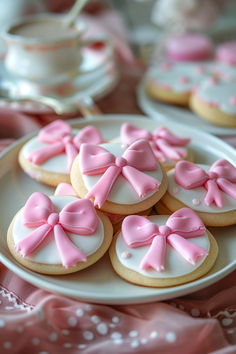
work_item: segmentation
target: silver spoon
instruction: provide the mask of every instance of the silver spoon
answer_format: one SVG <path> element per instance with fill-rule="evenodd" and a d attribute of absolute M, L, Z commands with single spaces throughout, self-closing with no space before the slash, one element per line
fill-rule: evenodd
<path fill-rule="evenodd" d="M 77 105 L 70 103 L 62 102 L 55 98 L 38 95 L 33 96 L 16 93 L 6 87 L 0 85 L 0 99 L 2 99 L 6 102 L 17 102 L 30 101 L 34 102 L 41 103 L 50 108 L 54 111 L 59 115 L 68 114 L 73 114 L 77 112 L 78 112 L 79 108 Z"/>
<path fill-rule="evenodd" d="M 85 5 L 88 1 L 89 0 L 77 0 L 74 5 L 73 5 L 71 9 L 66 15 L 65 19 L 63 21 L 64 26 L 66 27 L 70 27 L 74 22 L 77 17 Z"/>

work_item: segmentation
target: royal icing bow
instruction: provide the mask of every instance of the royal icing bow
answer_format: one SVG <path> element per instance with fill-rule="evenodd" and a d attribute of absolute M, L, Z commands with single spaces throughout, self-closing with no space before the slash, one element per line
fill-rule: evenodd
<path fill-rule="evenodd" d="M 187 138 L 180 138 L 172 134 L 170 131 L 163 127 L 157 130 L 152 134 L 147 130 L 139 128 L 130 124 L 126 123 L 122 125 L 120 134 L 122 143 L 130 145 L 133 142 L 138 139 L 144 139 L 148 140 L 152 148 L 155 155 L 159 161 L 164 162 L 168 159 L 175 161 L 183 158 L 187 156 L 186 149 L 180 147 L 185 147 L 191 140 Z"/>
<path fill-rule="evenodd" d="M 131 185 L 139 196 L 139 197 L 143 197 L 155 190 L 157 190 L 160 183 L 154 178 L 140 171 L 152 171 L 157 169 L 158 165 L 155 157 L 148 142 L 144 140 L 137 140 L 127 148 L 122 157 L 116 157 L 104 148 L 100 146 L 85 144 L 82 145 L 80 151 L 80 164 L 81 172 L 86 175 L 95 175 L 104 174 L 88 193 L 86 197 L 89 198 L 94 198 L 94 205 L 98 205 L 99 209 L 107 199 L 108 195 L 119 176 L 122 175 Z"/>
<path fill-rule="evenodd" d="M 70 171 L 73 162 L 80 149 L 81 143 L 88 143 L 99 144 L 103 142 L 102 136 L 97 128 L 93 126 L 88 126 L 84 128 L 73 138 L 72 132 L 72 128 L 66 123 L 61 120 L 57 120 L 44 128 L 39 132 L 38 139 L 41 142 L 49 145 L 33 152 L 28 156 L 28 160 L 36 165 L 40 165 L 51 158 L 60 154 L 66 153 L 68 160 L 68 171 Z"/>
<path fill-rule="evenodd" d="M 186 161 L 181 161 L 176 164 L 175 171 L 175 182 L 185 189 L 193 189 L 199 187 L 204 187 L 207 191 L 206 195 L 204 199 L 204 203 L 209 207 L 213 202 L 217 207 L 222 208 L 223 204 L 223 197 L 221 191 L 228 195 L 234 199 L 236 199 L 236 168 L 226 160 L 220 159 L 213 164 L 207 174 L 202 168 L 198 166 L 193 163 Z"/>
<path fill-rule="evenodd" d="M 63 266 L 67 268 L 75 265 L 79 262 L 85 262 L 87 258 L 72 242 L 65 231 L 67 231 L 79 235 L 90 235 L 94 234 L 98 226 L 98 218 L 92 203 L 86 199 L 77 200 L 64 207 L 59 214 L 55 212 L 55 209 L 51 199 L 42 193 L 36 192 L 30 196 L 25 205 L 23 213 L 23 222 L 26 227 L 31 228 L 36 228 L 33 232 L 16 244 L 16 250 L 24 256 L 27 256 L 33 253 L 42 244 L 49 234 L 53 231 L 54 237 L 58 251 L 60 255 Z"/>
<path fill-rule="evenodd" d="M 182 208 L 171 215 L 168 219 L 165 225 L 159 226 L 152 222 L 146 217 L 135 215 L 127 216 L 124 220 L 122 226 L 122 235 L 125 242 L 129 247 L 134 248 L 145 246 L 151 244 L 150 248 L 142 260 L 140 266 L 141 269 L 145 270 L 149 268 L 152 268 L 160 272 L 165 270 L 166 242 L 172 247 L 187 261 L 194 265 L 197 263 L 198 259 L 209 254 L 206 250 L 195 244 L 187 240 L 187 238 L 202 236 L 206 230 L 204 225 L 201 220 L 195 212 L 188 208 Z"/>

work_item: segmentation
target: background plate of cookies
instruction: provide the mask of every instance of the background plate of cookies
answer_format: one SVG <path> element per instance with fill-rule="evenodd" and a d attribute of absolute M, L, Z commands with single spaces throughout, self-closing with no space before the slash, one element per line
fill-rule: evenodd
<path fill-rule="evenodd" d="M 15 214 L 21 209 L 28 198 L 35 192 L 51 196 L 55 195 L 55 186 L 51 186 L 38 181 L 33 174 L 27 174 L 19 164 L 18 159 L 19 153 L 29 140 L 38 135 L 32 134 L 19 140 L 5 151 L 0 157 L 0 191 L 1 195 L 0 202 L 0 261 L 13 272 L 27 281 L 41 288 L 85 301 L 107 304 L 130 304 L 150 302 L 157 300 L 165 300 L 184 295 L 196 291 L 209 285 L 224 277 L 236 268 L 236 224 L 229 226 L 206 227 L 214 237 L 218 245 L 219 252 L 213 267 L 204 275 L 193 280 L 175 286 L 169 285 L 158 287 L 135 285 L 135 281 L 126 281 L 114 271 L 107 252 L 94 264 L 85 269 L 67 274 L 40 274 L 24 265 L 13 256 L 7 244 L 7 230 Z M 152 135 L 167 136 L 170 140 L 179 141 L 187 145 L 188 152 L 185 156 L 189 162 L 201 165 L 211 165 L 219 159 L 225 159 L 234 166 L 236 159 L 236 152 L 233 148 L 213 136 L 190 127 L 167 122 L 163 131 L 163 124 L 143 116 L 131 115 L 108 115 L 95 117 L 89 122 L 83 119 L 68 121 L 73 129 L 81 130 L 89 125 L 98 128 L 106 142 L 106 148 L 108 148 L 108 142 L 120 139 L 121 126 L 125 138 L 145 134 L 148 130 L 147 136 L 152 140 Z M 121 224 L 120 223 L 112 222 L 118 233 Z M 111 203 L 105 203 L 105 212 L 109 212 Z M 151 210 L 148 204 L 149 210 L 145 210 L 145 215 L 156 212 Z M 130 214 L 118 206 L 120 211 L 124 214 Z M 177 148 L 176 151 L 183 153 L 184 148 Z M 116 213 L 116 208 L 112 208 L 112 213 Z M 162 164 L 163 172 L 166 167 Z M 74 187 L 78 188 L 75 182 Z"/>
<path fill-rule="evenodd" d="M 166 124 L 179 123 L 189 125 L 201 130 L 207 132 L 217 135 L 231 135 L 236 133 L 236 128 L 234 127 L 221 126 L 213 123 L 213 121 L 203 119 L 187 107 L 188 106 L 184 107 L 179 105 L 173 105 L 167 104 L 157 99 L 153 99 L 146 91 L 147 82 L 149 77 L 151 73 L 151 68 L 145 75 L 141 81 L 137 89 L 137 97 L 138 103 L 143 112 L 159 122 L 159 123 Z"/>

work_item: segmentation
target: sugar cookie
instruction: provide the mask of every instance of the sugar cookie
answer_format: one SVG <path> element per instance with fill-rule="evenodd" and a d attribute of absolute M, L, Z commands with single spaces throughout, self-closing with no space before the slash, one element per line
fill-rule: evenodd
<path fill-rule="evenodd" d="M 49 197 L 42 193 L 36 192 L 30 196 L 25 205 L 15 216 L 8 230 L 7 240 L 9 249 L 13 256 L 19 263 L 36 272 L 46 274 L 66 274 L 75 272 L 88 267 L 100 259 L 109 248 L 113 232 L 112 226 L 108 218 L 100 212 L 96 210 L 90 201 L 86 199 L 79 200 L 78 198 L 70 196 L 55 196 Z"/>
<path fill-rule="evenodd" d="M 145 129 L 142 129 L 134 125 L 128 123 L 124 123 L 121 127 L 120 134 L 120 138 L 122 143 L 129 145 L 138 139 L 144 139 L 148 140 L 157 159 L 161 162 L 163 166 L 167 171 L 175 166 L 175 163 L 180 160 L 185 159 L 183 160 L 193 161 L 193 153 L 188 147 L 191 139 L 179 137 L 170 132 L 167 128 L 163 127 L 157 129 L 152 133 Z"/>
<path fill-rule="evenodd" d="M 141 216 L 133 215 L 127 216 L 122 223 L 122 228 L 113 239 L 109 252 L 111 262 L 114 269 L 119 276 L 132 283 L 145 286 L 156 287 L 167 287 L 187 283 L 199 278 L 207 273 L 213 266 L 217 257 L 218 251 L 218 247 L 214 238 L 206 228 L 201 220 L 195 212 L 189 208 L 182 208 L 170 216 L 155 215 L 147 218 Z"/>
<path fill-rule="evenodd" d="M 206 226 L 224 226 L 236 224 L 236 168 L 226 160 L 222 159 L 215 162 L 212 166 L 204 165 L 197 165 L 193 163 L 185 161 L 181 161 L 177 163 L 175 169 L 168 172 L 168 188 L 166 193 L 161 200 L 167 208 L 173 212 L 174 211 L 186 206 L 193 209 L 201 218 Z"/>
<path fill-rule="evenodd" d="M 209 76 L 211 69 L 212 63 L 192 63 L 188 62 L 184 63 L 177 63 L 165 62 L 167 63 L 162 63 L 153 67 L 148 71 L 146 81 L 146 90 L 148 95 L 155 99 L 168 103 L 181 105 L 188 106 L 190 97 L 193 90 L 202 80 Z"/>
<path fill-rule="evenodd" d="M 211 78 L 202 82 L 194 92 L 191 98 L 190 105 L 193 111 L 201 117 L 214 124 L 226 127 L 236 127 L 236 77 L 233 81 L 220 78 Z"/>
<path fill-rule="evenodd" d="M 90 198 L 94 201 L 94 205 L 98 206 L 101 210 L 115 214 L 127 215 L 135 213 L 139 213 L 153 206 L 162 196 L 165 192 L 167 187 L 167 182 L 166 173 L 156 159 L 149 144 L 146 140 L 141 139 L 134 142 L 128 147 L 120 143 L 116 143 L 104 144 L 99 146 L 87 144 L 82 144 L 79 155 L 76 158 L 72 166 L 71 173 L 71 183 L 78 196 Z"/>
<path fill-rule="evenodd" d="M 19 158 L 19 163 L 25 172 L 38 181 L 53 186 L 57 186 L 60 182 L 70 183 L 70 172 L 71 166 L 75 157 L 78 153 L 82 143 L 86 142 L 94 144 L 100 144 L 104 141 L 98 129 L 93 126 L 88 126 L 80 130 L 72 129 L 69 124 L 61 120 L 57 120 L 41 129 L 38 135 L 27 142 L 20 151 Z"/>

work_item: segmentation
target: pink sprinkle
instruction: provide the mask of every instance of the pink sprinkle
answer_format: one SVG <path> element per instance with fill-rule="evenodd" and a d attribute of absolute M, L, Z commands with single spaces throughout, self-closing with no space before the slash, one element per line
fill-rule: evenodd
<path fill-rule="evenodd" d="M 176 185 L 174 188 L 173 186 L 172 192 L 173 194 L 177 194 L 179 191 L 179 189 Z"/>
<path fill-rule="evenodd" d="M 196 72 L 200 74 L 206 73 L 205 72 L 205 70 L 204 66 L 200 66 L 196 67 Z"/>
<path fill-rule="evenodd" d="M 236 106 L 236 96 L 234 96 L 230 98 L 230 103 L 235 106 Z"/>
<path fill-rule="evenodd" d="M 169 63 L 164 63 L 163 65 L 162 63 L 161 69 L 164 71 L 170 71 L 170 70 L 172 67 L 173 66 Z"/>
<path fill-rule="evenodd" d="M 193 205 L 197 206 L 201 204 L 201 201 L 198 199 L 194 198 L 192 201 Z"/>
<path fill-rule="evenodd" d="M 218 79 L 215 77 L 211 77 L 211 79 L 210 77 L 208 81 L 209 85 L 217 85 L 218 83 Z"/>
<path fill-rule="evenodd" d="M 123 253 L 122 251 L 121 257 L 124 259 L 128 259 L 132 256 L 131 255 L 129 252 L 125 251 Z"/>
<path fill-rule="evenodd" d="M 179 78 L 179 81 L 182 83 L 188 83 L 189 82 L 189 78 L 185 76 L 183 76 Z"/>

